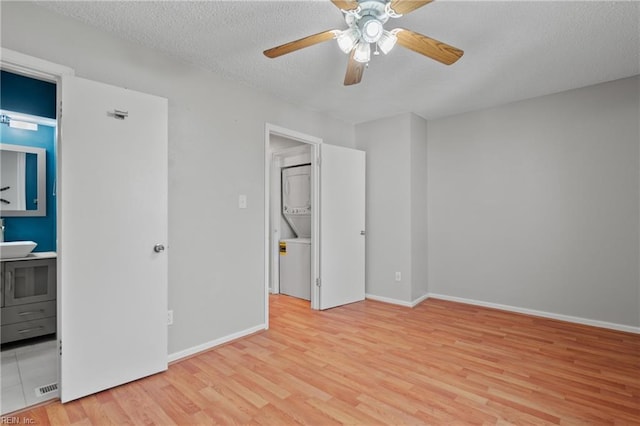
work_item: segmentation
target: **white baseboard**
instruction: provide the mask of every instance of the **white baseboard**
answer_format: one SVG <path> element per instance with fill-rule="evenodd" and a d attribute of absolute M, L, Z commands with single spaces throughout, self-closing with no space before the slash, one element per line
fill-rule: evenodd
<path fill-rule="evenodd" d="M 168 361 L 171 362 L 190 356 L 228 342 L 266 329 L 266 324 L 260 324 L 260 325 L 229 335 L 180 351 L 168 355 Z"/>
<path fill-rule="evenodd" d="M 440 294 L 431 293 L 427 294 L 429 298 L 439 299 L 456 302 L 497 309 L 512 312 L 525 314 L 564 321 L 569 322 L 597 327 L 610 329 L 638 334 L 640 334 L 640 327 L 636 327 L 627 325 L 607 322 L 603 321 L 547 312 L 531 309 L 476 300 Z"/>
<path fill-rule="evenodd" d="M 428 298 L 430 294 L 426 294 L 410 302 L 397 299 L 389 298 L 381 296 L 371 294 L 367 294 L 364 296 L 368 299 L 381 302 L 393 304 L 412 308 Z"/>
<path fill-rule="evenodd" d="M 424 294 L 424 295 L 412 301 L 412 306 L 410 307 L 414 307 L 416 306 L 422 302 L 430 297 L 431 296 L 427 293 Z"/>
<path fill-rule="evenodd" d="M 564 321 L 598 327 L 633 333 L 640 334 L 640 327 L 626 325 L 565 315 L 531 309 L 499 304 L 488 302 L 434 293 L 428 293 L 410 302 L 371 294 L 365 294 L 367 299 L 412 308 L 429 298 L 439 299 L 502 310 Z M 180 351 L 168 355 L 168 361 L 172 362 L 215 347 L 228 342 L 266 329 L 266 324 L 261 324 L 233 334 Z"/>

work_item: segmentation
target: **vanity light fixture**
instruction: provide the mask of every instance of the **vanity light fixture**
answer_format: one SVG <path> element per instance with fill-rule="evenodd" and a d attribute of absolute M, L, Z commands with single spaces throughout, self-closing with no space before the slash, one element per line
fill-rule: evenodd
<path fill-rule="evenodd" d="M 33 131 L 37 131 L 38 129 L 38 124 L 34 123 L 25 122 L 23 121 L 11 120 L 9 123 L 9 127 L 14 128 Z"/>
<path fill-rule="evenodd" d="M 7 115 L 3 114 L 4 115 L 0 115 L 0 124 L 7 124 L 11 128 L 15 128 L 24 130 L 37 131 L 38 129 L 38 124 L 30 122 L 17 120 L 13 119 Z"/>

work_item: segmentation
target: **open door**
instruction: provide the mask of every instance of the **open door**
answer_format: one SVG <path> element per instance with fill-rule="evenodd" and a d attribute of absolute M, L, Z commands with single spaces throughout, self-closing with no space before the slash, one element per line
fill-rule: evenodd
<path fill-rule="evenodd" d="M 60 289 L 59 334 L 61 342 L 61 400 L 65 402 L 159 372 L 167 369 L 167 253 L 163 251 L 167 240 L 167 99 L 157 97 L 74 77 L 63 76 L 62 98 L 59 189 L 59 283 Z"/>
<path fill-rule="evenodd" d="M 320 148 L 320 260 L 319 306 L 321 310 L 358 301 L 364 300 L 365 294 L 365 152 L 347 148 L 323 144 Z"/>

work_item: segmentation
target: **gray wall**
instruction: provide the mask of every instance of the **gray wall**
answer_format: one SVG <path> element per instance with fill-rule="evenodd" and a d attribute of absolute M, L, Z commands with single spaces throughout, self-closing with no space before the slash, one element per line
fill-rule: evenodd
<path fill-rule="evenodd" d="M 427 217 L 428 209 L 427 184 L 428 179 L 427 172 L 427 121 L 415 115 L 410 115 L 410 154 L 411 176 L 411 254 L 412 258 L 411 269 L 412 290 L 410 299 L 414 301 L 426 295 L 428 291 L 428 257 L 427 253 L 428 241 Z"/>
<path fill-rule="evenodd" d="M 364 150 L 367 156 L 366 179 L 366 293 L 382 297 L 404 301 L 411 301 L 411 249 L 410 240 L 411 224 L 410 197 L 411 193 L 410 178 L 410 113 L 398 116 L 355 125 L 356 148 Z M 402 272 L 402 281 L 395 282 L 395 271 Z"/>
<path fill-rule="evenodd" d="M 265 121 L 322 138 L 328 143 L 352 147 L 354 142 L 353 126 L 296 106 L 290 105 L 252 89 L 227 81 L 206 71 L 125 41 L 70 19 L 52 13 L 33 4 L 2 2 L 2 47 L 11 49 L 73 68 L 78 76 L 169 98 L 169 305 L 174 311 L 174 325 L 169 328 L 169 353 L 176 353 L 264 323 L 264 136 Z M 237 198 L 240 193 L 248 195 L 248 209 L 238 211 Z"/>
<path fill-rule="evenodd" d="M 428 275 L 429 292 L 633 326 L 640 326 L 639 257 L 640 184 L 639 179 L 639 78 L 635 77 L 547 96 L 486 110 L 430 121 L 428 129 Z"/>
<path fill-rule="evenodd" d="M 367 229 L 366 252 L 366 291 L 368 295 L 386 298 L 405 303 L 409 303 L 427 293 L 427 267 L 426 263 L 427 233 L 427 224 L 426 220 L 427 206 L 426 186 L 427 124 L 425 120 L 413 114 L 405 114 L 397 116 L 356 125 L 356 147 L 367 152 L 367 172 L 366 217 Z M 395 272 L 402 272 L 401 282 L 395 282 Z"/>

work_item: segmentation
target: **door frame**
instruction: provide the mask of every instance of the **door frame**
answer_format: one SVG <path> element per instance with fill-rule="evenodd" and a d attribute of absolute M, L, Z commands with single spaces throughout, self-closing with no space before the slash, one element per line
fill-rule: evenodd
<path fill-rule="evenodd" d="M 300 132 L 266 122 L 265 127 L 265 135 L 264 156 L 265 160 L 264 185 L 265 196 L 264 203 L 265 230 L 264 239 L 264 295 L 265 329 L 269 329 L 269 286 L 271 270 L 270 254 L 274 248 L 270 245 L 271 235 L 271 172 L 273 153 L 270 147 L 271 136 L 277 136 L 311 145 L 311 152 L 312 174 L 311 178 L 312 192 L 312 230 L 311 234 L 312 282 L 317 283 L 319 278 L 319 248 L 320 240 L 318 208 L 320 202 L 319 191 L 319 168 L 320 146 L 323 142 L 322 138 L 305 134 Z M 319 288 L 314 284 L 311 294 L 311 309 L 319 309 Z"/>
<path fill-rule="evenodd" d="M 51 82 L 56 84 L 56 141 L 55 148 L 57 164 L 56 171 L 56 182 L 60 182 L 60 175 L 62 156 L 61 119 L 60 115 L 62 98 L 62 81 L 64 76 L 75 76 L 75 70 L 71 68 L 2 47 L 0 59 L 0 69 L 32 78 Z M 61 359 L 59 353 L 61 320 L 61 276 L 62 270 L 60 266 L 63 255 L 60 249 L 63 236 L 61 224 L 60 203 L 62 188 L 56 187 L 57 198 L 55 208 L 57 212 L 56 219 L 57 238 L 56 245 L 56 309 L 57 313 L 56 320 L 56 329 L 57 361 L 56 365 L 59 393 L 62 387 L 60 380 Z"/>

